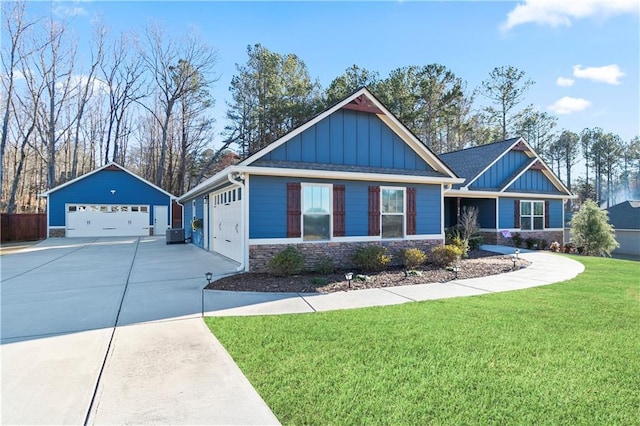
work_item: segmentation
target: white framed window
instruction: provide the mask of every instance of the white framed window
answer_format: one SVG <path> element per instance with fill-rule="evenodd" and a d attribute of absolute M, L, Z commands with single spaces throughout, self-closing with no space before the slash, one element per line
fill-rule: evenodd
<path fill-rule="evenodd" d="M 403 238 L 405 234 L 405 227 L 406 199 L 405 188 L 401 187 L 381 187 L 381 206 L 380 210 L 381 216 L 381 232 L 382 238 Z"/>
<path fill-rule="evenodd" d="M 544 217 L 544 201 L 520 201 L 520 230 L 540 230 L 544 229 L 545 218 Z"/>
<path fill-rule="evenodd" d="M 332 184 L 313 184 L 301 183 L 302 195 L 301 205 L 302 217 L 302 232 L 303 240 L 310 241 L 315 241 L 330 240 L 332 233 Z"/>

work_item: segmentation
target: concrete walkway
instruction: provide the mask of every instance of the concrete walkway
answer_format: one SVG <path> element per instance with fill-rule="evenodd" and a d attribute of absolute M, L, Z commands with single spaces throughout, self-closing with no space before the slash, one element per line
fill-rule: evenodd
<path fill-rule="evenodd" d="M 444 283 L 438 283 L 381 288 L 324 294 L 310 293 L 255 293 L 207 290 L 205 295 L 206 316 L 236 316 L 305 313 L 376 306 L 392 305 L 410 302 L 469 296 L 522 289 L 555 283 L 573 278 L 584 270 L 584 266 L 577 261 L 547 252 L 521 250 L 520 257 L 532 263 L 529 267 L 500 275 L 478 278 L 454 280 Z M 512 254 L 515 250 L 510 247 L 484 245 L 482 249 L 504 254 Z"/>

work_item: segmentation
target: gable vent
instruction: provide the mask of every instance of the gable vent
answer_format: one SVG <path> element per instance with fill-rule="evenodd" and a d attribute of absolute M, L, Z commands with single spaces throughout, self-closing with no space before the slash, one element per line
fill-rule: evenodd
<path fill-rule="evenodd" d="M 383 111 L 374 105 L 372 101 L 366 96 L 364 94 L 359 96 L 347 104 L 342 107 L 345 109 L 352 110 L 370 113 L 377 114 L 383 114 Z"/>
<path fill-rule="evenodd" d="M 538 170 L 545 171 L 546 169 L 546 168 L 538 159 L 530 168 L 530 170 Z"/>

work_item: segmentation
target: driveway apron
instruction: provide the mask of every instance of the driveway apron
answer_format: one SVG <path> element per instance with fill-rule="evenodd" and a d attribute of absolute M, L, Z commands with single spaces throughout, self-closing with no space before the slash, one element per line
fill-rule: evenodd
<path fill-rule="evenodd" d="M 255 424 L 278 423 L 274 416 L 200 319 L 205 272 L 210 271 L 216 276 L 232 273 L 237 264 L 191 245 L 166 245 L 163 238 L 51 239 L 25 250 L 2 256 L 2 354 L 2 424 L 109 424 L 138 423 L 183 424 Z"/>

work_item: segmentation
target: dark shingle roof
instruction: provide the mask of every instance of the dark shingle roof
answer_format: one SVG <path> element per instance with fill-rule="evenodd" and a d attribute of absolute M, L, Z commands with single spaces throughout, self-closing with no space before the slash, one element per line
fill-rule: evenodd
<path fill-rule="evenodd" d="M 640 229 L 640 201 L 625 201 L 625 202 L 612 206 L 607 209 L 609 216 L 609 222 L 617 229 Z"/>
<path fill-rule="evenodd" d="M 458 176 L 466 179 L 464 183 L 460 185 L 455 185 L 458 187 L 466 185 L 502 154 L 513 144 L 521 138 L 517 137 L 501 141 L 447 153 L 440 154 L 439 156 Z"/>
<path fill-rule="evenodd" d="M 344 165 L 321 163 L 313 163 L 286 161 L 272 161 L 259 159 L 250 166 L 259 167 L 270 167 L 294 169 L 327 171 L 342 172 L 365 173 L 386 174 L 391 174 L 409 176 L 439 177 L 446 178 L 450 177 L 435 171 L 419 170 L 399 169 L 378 167 L 374 167 L 351 165 Z"/>

